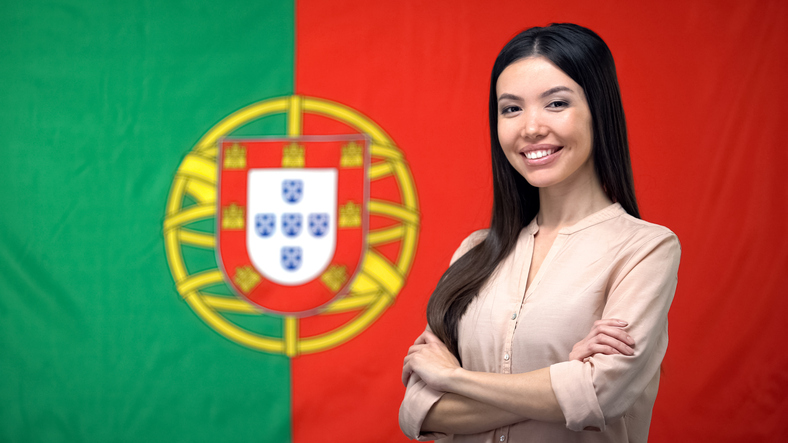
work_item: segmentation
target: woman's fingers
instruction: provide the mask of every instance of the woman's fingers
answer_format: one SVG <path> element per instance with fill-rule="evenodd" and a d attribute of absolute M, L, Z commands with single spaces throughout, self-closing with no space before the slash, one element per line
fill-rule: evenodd
<path fill-rule="evenodd" d="M 582 361 L 586 358 L 591 356 L 598 352 L 602 347 L 593 343 L 589 343 L 584 340 L 575 345 L 569 355 L 569 360 L 575 360 Z"/>
<path fill-rule="evenodd" d="M 420 351 L 426 346 L 430 344 L 439 344 L 444 347 L 442 342 L 433 334 L 428 327 L 414 342 L 414 344 L 408 349 L 408 353 L 403 362 L 402 381 L 405 386 L 407 386 L 408 381 L 413 371 L 411 362 L 412 358 L 412 355 Z"/>
<path fill-rule="evenodd" d="M 424 337 L 425 341 L 427 344 L 432 343 L 438 343 L 442 345 L 443 343 L 435 334 L 428 330 L 423 333 L 421 337 Z"/>
<path fill-rule="evenodd" d="M 634 355 L 635 340 L 623 329 L 628 324 L 624 321 L 619 319 L 603 319 L 595 322 L 587 337 L 576 344 L 570 354 L 570 360 L 582 360 L 595 354 L 613 355 L 615 354 Z"/>
<path fill-rule="evenodd" d="M 410 361 L 410 353 L 409 355 L 405 357 L 403 364 L 403 368 L 401 377 L 403 385 L 407 387 L 410 376 L 412 372 Z"/>
<path fill-rule="evenodd" d="M 601 325 L 605 325 L 619 327 L 624 327 L 628 325 L 629 324 L 625 321 L 618 319 L 610 318 L 612 319 L 601 319 L 594 322 L 594 326 Z"/>
<path fill-rule="evenodd" d="M 403 362 L 403 368 L 401 377 L 404 385 L 406 386 L 414 369 L 414 359 L 416 355 L 421 352 L 419 359 L 418 367 L 423 367 L 425 359 L 429 362 L 439 361 L 445 366 L 458 365 L 457 360 L 440 339 L 427 328 L 415 341 L 413 345 L 409 347 L 408 352 Z"/>
<path fill-rule="evenodd" d="M 413 371 L 412 366 L 412 360 L 415 353 L 427 346 L 426 344 L 417 344 L 410 347 L 406 356 L 403 361 L 402 380 L 403 383 L 406 387 L 410 376 Z"/>
<path fill-rule="evenodd" d="M 407 356 L 403 373 L 403 378 L 407 383 L 407 378 L 417 375 L 423 382 L 434 389 L 441 390 L 445 390 L 449 378 L 456 369 L 460 367 L 456 358 L 441 342 L 434 342 L 423 345 L 420 345 L 420 349 Z M 406 378 L 405 370 L 410 371 Z"/>
<path fill-rule="evenodd" d="M 624 326 L 623 322 L 619 320 L 615 319 L 604 319 L 595 321 L 591 329 L 587 335 L 584 340 L 589 340 L 606 330 L 610 331 L 617 330 L 621 331 Z"/>
<path fill-rule="evenodd" d="M 608 335 L 599 335 L 595 337 L 595 344 L 605 346 L 615 349 L 618 353 L 626 355 L 634 355 L 634 350 L 626 343 L 615 337 Z"/>
<path fill-rule="evenodd" d="M 409 348 L 408 351 L 407 355 L 410 355 L 414 353 L 415 352 L 417 352 L 427 344 L 415 344 Z"/>
<path fill-rule="evenodd" d="M 598 327 L 596 337 L 600 337 L 605 336 L 613 338 L 617 340 L 630 346 L 634 346 L 635 344 L 634 340 L 627 332 L 620 328 L 607 326 Z"/>

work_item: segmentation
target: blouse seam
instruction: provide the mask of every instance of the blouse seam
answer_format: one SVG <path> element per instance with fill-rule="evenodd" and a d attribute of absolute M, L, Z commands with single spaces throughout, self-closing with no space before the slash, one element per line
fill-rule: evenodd
<path fill-rule="evenodd" d="M 648 238 L 634 251 L 632 253 L 625 263 L 622 265 L 622 269 L 626 269 L 628 266 L 641 250 L 656 240 L 662 238 L 660 237 L 668 238 L 676 235 L 669 231 L 670 232 L 664 233 L 660 233 Z M 619 303 L 623 302 L 623 300 L 618 300 L 617 302 L 609 307 L 611 310 L 617 307 Z M 610 290 L 611 294 L 615 288 L 611 286 Z M 606 305 L 605 310 L 609 308 Z M 646 257 L 644 257 L 639 260 L 641 260 Z"/>

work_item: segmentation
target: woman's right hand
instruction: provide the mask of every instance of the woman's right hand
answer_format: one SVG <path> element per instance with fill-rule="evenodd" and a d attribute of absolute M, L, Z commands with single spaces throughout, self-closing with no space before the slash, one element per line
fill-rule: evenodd
<path fill-rule="evenodd" d="M 429 335 L 427 335 L 432 333 L 428 325 L 426 329 L 416 340 L 413 345 L 409 348 L 407 356 L 405 361 L 403 364 L 403 369 L 401 377 L 403 385 L 407 387 L 410 376 L 412 371 L 407 363 L 407 357 L 422 347 L 420 346 L 427 344 Z"/>
<path fill-rule="evenodd" d="M 569 357 L 570 360 L 575 360 L 582 361 L 586 358 L 599 353 L 607 355 L 621 354 L 624 355 L 633 355 L 635 342 L 623 329 L 628 323 L 618 319 L 604 319 L 597 320 L 589 333 L 584 339 L 574 345 Z"/>

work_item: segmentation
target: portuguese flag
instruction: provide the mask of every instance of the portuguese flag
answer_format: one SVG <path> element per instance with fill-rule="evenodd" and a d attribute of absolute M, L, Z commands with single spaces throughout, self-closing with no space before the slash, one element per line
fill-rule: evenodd
<path fill-rule="evenodd" d="M 786 227 L 783 132 L 787 8 L 783 2 L 619 4 L 568 0 L 564 2 L 400 1 L 142 1 L 34 0 L 0 5 L 0 135 L 0 442 L 146 441 L 161 442 L 404 442 L 396 417 L 404 390 L 398 377 L 407 348 L 424 327 L 427 299 L 462 238 L 487 224 L 491 202 L 487 102 L 489 70 L 498 51 L 519 29 L 556 22 L 576 22 L 594 29 L 608 42 L 616 58 L 629 126 L 637 191 L 644 219 L 669 226 L 681 239 L 684 252 L 679 286 L 671 316 L 671 343 L 652 423 L 651 440 L 767 441 L 786 432 L 788 356 L 779 350 L 786 334 L 786 237 L 777 227 Z M 281 246 L 276 235 L 334 241 L 323 262 L 309 269 L 307 246 Z M 334 196 L 330 207 L 292 210 L 317 187 Z M 282 211 L 257 210 L 251 195 L 275 199 Z M 303 277 L 280 277 L 303 267 Z"/>

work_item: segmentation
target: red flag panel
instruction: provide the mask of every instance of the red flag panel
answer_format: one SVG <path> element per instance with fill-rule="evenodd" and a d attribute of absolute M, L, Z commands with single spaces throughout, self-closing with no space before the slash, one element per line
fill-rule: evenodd
<path fill-rule="evenodd" d="M 575 22 L 595 30 L 606 40 L 616 59 L 629 128 L 636 187 L 644 219 L 668 226 L 678 234 L 683 248 L 678 290 L 671 313 L 671 340 L 651 427 L 651 441 L 688 440 L 738 441 L 755 436 L 764 442 L 785 428 L 788 356 L 779 347 L 788 331 L 782 318 L 788 314 L 788 305 L 779 292 L 787 285 L 788 244 L 780 228 L 786 226 L 788 188 L 780 180 L 780 169 L 788 159 L 788 151 L 779 148 L 788 95 L 782 77 L 786 67 L 786 4 L 775 1 L 738 3 L 700 2 L 663 2 L 658 4 L 565 2 L 558 3 L 508 2 L 381 2 L 304 0 L 297 3 L 296 93 L 338 101 L 369 117 L 388 133 L 402 151 L 414 177 L 421 219 L 417 251 L 410 274 L 390 309 L 356 338 L 328 351 L 301 356 L 293 360 L 293 441 L 325 441 L 328 435 L 343 441 L 405 441 L 397 427 L 397 412 L 404 389 L 399 382 L 399 370 L 408 347 L 424 327 L 426 302 L 455 248 L 468 233 L 487 224 L 491 201 L 488 130 L 486 113 L 489 73 L 496 54 L 509 38 L 524 28 L 556 22 Z"/>

